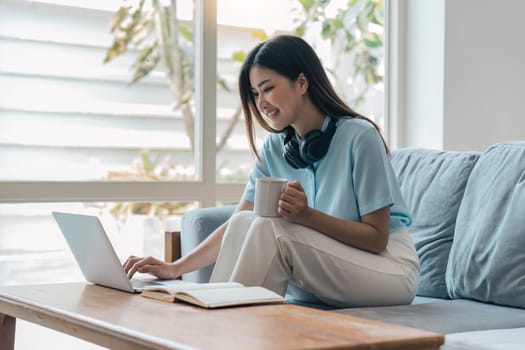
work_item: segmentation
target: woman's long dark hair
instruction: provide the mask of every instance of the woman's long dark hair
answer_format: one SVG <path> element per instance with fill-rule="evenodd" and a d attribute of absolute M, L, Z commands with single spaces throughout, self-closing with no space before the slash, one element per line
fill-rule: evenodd
<path fill-rule="evenodd" d="M 329 80 L 320 60 L 311 46 L 301 38 L 290 35 L 280 35 L 261 43 L 251 50 L 242 66 L 239 77 L 239 88 L 241 101 L 245 119 L 245 124 L 251 148 L 259 160 L 258 152 L 255 143 L 255 134 L 253 122 L 253 115 L 262 128 L 270 132 L 282 132 L 282 130 L 274 130 L 263 117 L 257 107 L 249 77 L 250 69 L 255 65 L 270 69 L 294 82 L 298 79 L 300 73 L 304 74 L 308 81 L 308 95 L 313 104 L 324 114 L 337 118 L 342 117 L 347 117 L 363 119 L 369 122 L 381 133 L 378 126 L 370 119 L 357 113 L 351 108 L 338 96 Z M 388 148 L 383 138 L 387 154 Z"/>

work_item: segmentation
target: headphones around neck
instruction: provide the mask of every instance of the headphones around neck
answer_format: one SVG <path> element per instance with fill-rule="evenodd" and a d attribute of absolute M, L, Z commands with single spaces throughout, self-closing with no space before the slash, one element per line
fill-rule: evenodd
<path fill-rule="evenodd" d="M 335 133 L 336 127 L 336 119 L 331 117 L 327 117 L 330 118 L 329 123 L 325 131 L 317 130 L 313 130 L 306 134 L 304 138 L 297 142 L 295 137 L 295 130 L 290 126 L 286 128 L 286 134 L 284 142 L 283 154 L 289 165 L 296 169 L 301 169 L 313 164 L 323 158 L 327 152 L 332 138 Z"/>

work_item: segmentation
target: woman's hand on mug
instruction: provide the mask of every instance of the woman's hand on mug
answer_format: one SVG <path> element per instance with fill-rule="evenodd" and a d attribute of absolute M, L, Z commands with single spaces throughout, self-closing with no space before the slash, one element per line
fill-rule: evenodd
<path fill-rule="evenodd" d="M 307 214 L 308 205 L 307 202 L 307 198 L 303 188 L 298 180 L 297 181 L 289 182 L 284 190 L 281 194 L 278 211 L 281 216 L 291 221 L 296 222 L 300 222 L 303 217 Z"/>

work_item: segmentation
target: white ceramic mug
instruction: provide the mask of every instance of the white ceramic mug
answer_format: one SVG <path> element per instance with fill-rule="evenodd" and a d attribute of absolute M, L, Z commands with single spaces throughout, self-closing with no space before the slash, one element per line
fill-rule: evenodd
<path fill-rule="evenodd" d="M 278 210 L 278 203 L 282 192 L 285 188 L 287 184 L 287 179 L 274 177 L 261 177 L 257 178 L 256 177 L 254 210 L 255 214 L 264 217 L 279 217 Z"/>

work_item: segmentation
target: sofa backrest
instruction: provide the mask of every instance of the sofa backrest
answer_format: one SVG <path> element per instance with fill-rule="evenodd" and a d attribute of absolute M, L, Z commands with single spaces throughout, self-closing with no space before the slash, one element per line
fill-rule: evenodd
<path fill-rule="evenodd" d="M 456 218 L 468 178 L 481 153 L 475 152 L 456 152 L 421 149 L 400 149 L 392 152 L 391 161 L 400 185 L 402 194 L 413 217 L 413 223 L 409 229 L 420 261 L 420 282 L 416 295 L 443 298 L 448 297 L 445 279 L 445 275 L 450 248 L 453 240 L 456 222 Z"/>
<path fill-rule="evenodd" d="M 494 144 L 483 153 L 470 175 L 456 221 L 456 232 L 451 250 L 446 273 L 446 279 L 449 295 L 453 298 L 466 298 L 503 305 L 525 308 L 525 141 Z"/>

